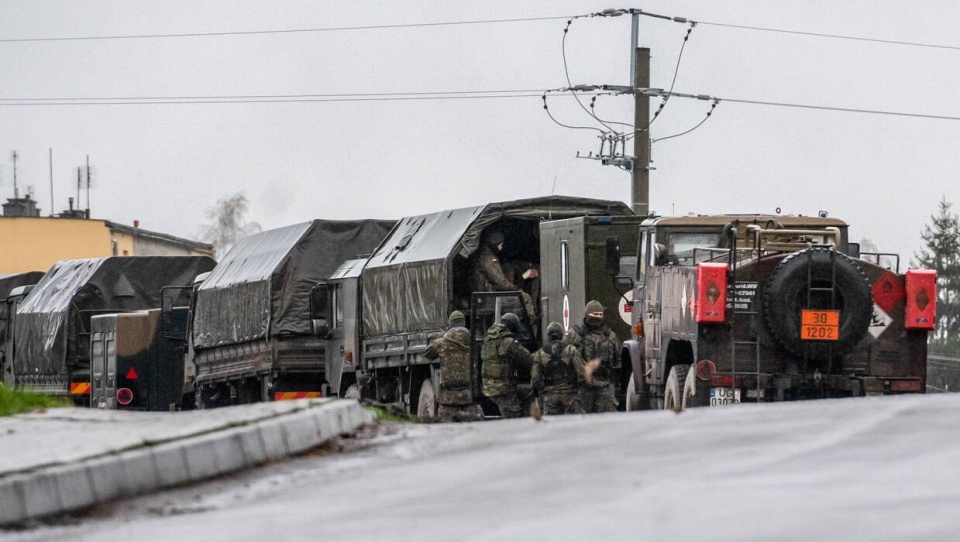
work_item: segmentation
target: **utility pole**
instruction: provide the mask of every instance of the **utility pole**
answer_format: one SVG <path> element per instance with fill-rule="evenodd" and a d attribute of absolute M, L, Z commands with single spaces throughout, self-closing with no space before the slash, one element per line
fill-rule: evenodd
<path fill-rule="evenodd" d="M 647 89 L 650 85 L 650 49 L 636 47 L 633 54 L 634 62 L 632 68 L 635 105 L 634 132 L 634 158 L 631 174 L 632 179 L 631 206 L 635 214 L 646 217 L 650 213 L 649 188 L 650 136 L 649 126 L 650 118 L 649 96 L 645 93 L 638 92 L 638 89 Z"/>

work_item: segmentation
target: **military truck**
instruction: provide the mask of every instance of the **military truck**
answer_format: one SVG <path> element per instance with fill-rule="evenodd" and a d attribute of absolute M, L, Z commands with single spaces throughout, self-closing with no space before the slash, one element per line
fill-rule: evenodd
<path fill-rule="evenodd" d="M 655 408 L 680 409 L 693 406 L 924 392 L 928 332 L 935 325 L 936 272 L 912 268 L 900 273 L 899 255 L 860 252 L 858 244 L 850 242 L 847 223 L 828 216 L 724 215 L 647 218 L 639 228 L 640 255 L 636 269 L 618 275 L 621 288 L 633 290 L 634 339 L 626 342 L 624 357 L 629 357 L 631 369 L 626 400 L 627 409 Z"/>
<path fill-rule="evenodd" d="M 91 319 L 90 357 L 91 361 L 91 403 L 94 408 L 155 411 L 176 410 L 192 407 L 184 391 L 184 359 L 186 344 L 188 307 L 183 306 L 164 311 L 159 308 L 123 313 L 95 315 Z"/>
<path fill-rule="evenodd" d="M 316 304 L 317 284 L 327 279 L 346 260 L 371 254 L 396 221 L 372 220 L 316 220 L 254 234 L 239 240 L 196 289 L 192 307 L 187 364 L 194 367 L 194 385 L 199 406 L 206 407 L 262 401 L 338 395 L 342 393 L 339 371 L 331 371 L 327 366 L 340 360 L 336 355 L 331 358 L 327 343 L 316 336 L 315 327 L 321 326 Z M 327 377 L 336 374 L 332 381 Z"/>
<path fill-rule="evenodd" d="M 59 261 L 49 270 L 20 304 L 13 326 L 13 381 L 16 386 L 47 394 L 69 396 L 78 405 L 89 406 L 91 386 L 90 371 L 90 348 L 91 318 L 96 315 L 149 309 L 161 306 L 161 289 L 166 286 L 189 286 L 197 274 L 212 269 L 216 263 L 212 258 L 191 256 L 134 256 Z M 186 305 L 186 298 L 176 304 Z"/>
<path fill-rule="evenodd" d="M 487 329 L 505 312 L 518 313 L 524 326 L 520 339 L 528 348 L 535 349 L 550 318 L 561 319 L 564 295 L 577 306 L 571 314 L 579 314 L 588 295 L 601 296 L 610 306 L 617 306 L 620 296 L 613 287 L 614 276 L 606 273 L 606 247 L 613 230 L 620 231 L 628 245 L 637 236 L 638 224 L 632 212 L 623 202 L 559 196 L 552 196 L 486 204 L 403 218 L 369 259 L 347 262 L 318 288 L 316 332 L 331 344 L 326 351 L 338 353 L 350 391 L 386 403 L 398 403 L 422 417 L 435 414 L 438 366 L 422 355 L 430 340 L 444 330 L 450 311 L 463 310 L 471 330 L 473 360 L 479 360 L 479 348 Z M 540 278 L 524 282 L 521 289 L 496 292 L 472 292 L 469 281 L 484 231 L 499 230 L 506 240 L 499 260 L 505 268 L 540 268 Z M 561 230 L 542 230 L 541 222 L 572 218 L 569 228 L 578 228 L 577 241 L 565 241 L 568 248 L 578 250 L 589 248 L 589 264 L 569 250 L 567 267 L 560 269 Z M 598 285 L 573 289 L 559 278 L 561 272 L 569 272 L 565 279 L 585 282 L 584 274 L 595 274 Z M 529 314 L 523 302 L 523 292 L 540 302 L 535 314 Z M 479 393 L 479 363 L 475 363 L 475 392 Z M 596 238 L 603 250 L 595 253 Z M 544 235 L 549 248 L 543 248 Z M 592 261 L 599 256 L 599 267 Z"/>

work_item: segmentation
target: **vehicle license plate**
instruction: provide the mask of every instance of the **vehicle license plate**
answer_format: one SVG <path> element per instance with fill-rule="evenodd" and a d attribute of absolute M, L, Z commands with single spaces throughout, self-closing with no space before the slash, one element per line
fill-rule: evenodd
<path fill-rule="evenodd" d="M 739 388 L 735 389 L 727 388 L 711 388 L 710 393 L 710 406 L 719 406 L 741 402 L 741 391 Z"/>
<path fill-rule="evenodd" d="M 839 338 L 839 323 L 840 311 L 834 310 L 815 310 L 803 309 L 801 312 L 801 331 L 800 336 L 802 340 L 814 340 L 837 341 Z"/>

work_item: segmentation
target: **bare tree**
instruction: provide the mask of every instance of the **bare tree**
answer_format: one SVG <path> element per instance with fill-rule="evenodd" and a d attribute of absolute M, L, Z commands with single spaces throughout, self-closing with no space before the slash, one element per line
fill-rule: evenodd
<path fill-rule="evenodd" d="M 240 192 L 231 196 L 219 199 L 215 206 L 207 209 L 206 217 L 212 222 L 202 227 L 201 239 L 213 245 L 217 258 L 227 253 L 236 241 L 244 236 L 259 232 L 262 228 L 255 222 L 246 222 L 245 217 L 248 210 L 248 202 L 244 193 Z"/>

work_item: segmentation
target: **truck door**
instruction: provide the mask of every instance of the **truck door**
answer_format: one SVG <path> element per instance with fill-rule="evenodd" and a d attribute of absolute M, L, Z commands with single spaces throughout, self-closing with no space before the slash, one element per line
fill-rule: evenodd
<path fill-rule="evenodd" d="M 314 307 L 323 307 L 315 314 L 319 319 L 328 321 L 325 371 L 330 388 L 329 394 L 338 396 L 357 392 L 356 388 L 349 389 L 356 381 L 355 373 L 358 360 L 359 332 L 359 276 L 353 276 L 322 282 L 315 291 L 316 301 Z"/>
<path fill-rule="evenodd" d="M 345 320 L 349 317 L 354 324 L 350 329 L 355 330 L 357 313 L 356 303 L 350 304 L 345 303 L 345 290 L 350 290 L 352 299 L 356 300 L 357 278 L 351 279 L 323 281 L 316 284 L 311 292 L 311 321 L 314 335 L 325 341 L 325 372 L 329 389 L 324 390 L 324 395 L 340 395 L 344 372 L 348 364 L 353 364 L 355 352 L 355 341 L 347 341 Z M 353 343 L 349 352 L 347 342 Z"/>
<path fill-rule="evenodd" d="M 657 246 L 654 228 L 649 228 L 644 232 L 643 251 L 644 264 L 643 268 L 645 277 L 641 280 L 642 286 L 641 309 L 641 315 L 644 331 L 644 346 L 647 369 L 650 373 L 650 381 L 657 383 L 661 382 L 661 328 L 663 271 L 657 264 L 659 247 Z"/>
<path fill-rule="evenodd" d="M 116 368 L 115 335 L 116 315 L 94 317 L 91 325 L 94 326 L 90 340 L 91 384 L 91 405 L 96 408 L 107 409 L 116 409 Z"/>

